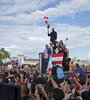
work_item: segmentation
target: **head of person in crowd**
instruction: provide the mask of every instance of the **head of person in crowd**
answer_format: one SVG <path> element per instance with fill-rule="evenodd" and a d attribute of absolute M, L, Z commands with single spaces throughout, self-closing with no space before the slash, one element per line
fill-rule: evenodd
<path fill-rule="evenodd" d="M 45 84 L 45 88 L 46 92 L 50 95 L 53 91 L 54 89 L 52 83 L 50 81 Z"/>
<path fill-rule="evenodd" d="M 76 68 L 76 64 L 71 64 L 71 68 L 73 72 L 76 72 L 77 66 Z"/>
<path fill-rule="evenodd" d="M 45 45 L 46 49 L 48 48 L 48 44 Z"/>
<path fill-rule="evenodd" d="M 78 63 L 76 63 L 76 66 L 77 68 L 80 67 Z"/>
<path fill-rule="evenodd" d="M 62 89 L 56 88 L 53 90 L 52 96 L 52 100 L 63 100 L 64 98 L 64 93 Z"/>
<path fill-rule="evenodd" d="M 62 46 L 63 46 L 63 42 L 64 41 L 60 40 L 59 45 Z"/>
<path fill-rule="evenodd" d="M 62 47 L 64 51 L 66 49 L 66 45 L 64 45 Z"/>
<path fill-rule="evenodd" d="M 56 42 L 56 46 L 60 45 L 59 44 L 57 40 Z"/>
<path fill-rule="evenodd" d="M 56 64 L 56 62 L 54 61 L 52 61 L 52 66 L 55 66 Z"/>
<path fill-rule="evenodd" d="M 51 47 L 53 47 L 53 43 L 51 41 L 50 46 Z"/>
<path fill-rule="evenodd" d="M 71 58 L 68 58 L 67 61 L 69 64 L 71 62 Z"/>
<path fill-rule="evenodd" d="M 54 32 L 54 28 L 52 28 L 52 32 Z"/>
<path fill-rule="evenodd" d="M 90 91 L 85 91 L 81 93 L 81 96 L 83 100 L 90 100 Z"/>
<path fill-rule="evenodd" d="M 86 72 L 86 67 L 83 63 L 83 65 L 81 65 L 82 70 L 85 72 Z"/>

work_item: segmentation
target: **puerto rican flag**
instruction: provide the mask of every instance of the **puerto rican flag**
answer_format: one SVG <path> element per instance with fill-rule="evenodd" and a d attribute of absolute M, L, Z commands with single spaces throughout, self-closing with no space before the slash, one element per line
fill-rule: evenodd
<path fill-rule="evenodd" d="M 50 25 L 49 23 L 48 25 L 48 17 L 45 16 L 44 18 L 45 20 L 46 25 L 47 23 L 47 28 L 49 31 Z"/>
<path fill-rule="evenodd" d="M 16 61 L 12 63 L 13 68 L 17 68 L 18 66 L 18 60 L 16 60 Z"/>
<path fill-rule="evenodd" d="M 64 53 L 59 53 L 57 54 L 51 54 L 50 56 L 48 65 L 47 70 L 50 71 L 52 70 L 52 61 L 55 61 L 56 63 L 56 65 L 58 65 L 62 66 L 63 59 Z"/>

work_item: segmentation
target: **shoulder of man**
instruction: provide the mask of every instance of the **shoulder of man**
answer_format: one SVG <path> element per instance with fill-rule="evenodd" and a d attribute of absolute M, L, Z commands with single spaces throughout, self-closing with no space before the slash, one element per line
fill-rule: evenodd
<path fill-rule="evenodd" d="M 54 66 L 57 68 L 60 67 L 61 69 L 63 68 L 59 65 Z"/>
<path fill-rule="evenodd" d="M 53 32 L 58 33 L 56 31 Z"/>

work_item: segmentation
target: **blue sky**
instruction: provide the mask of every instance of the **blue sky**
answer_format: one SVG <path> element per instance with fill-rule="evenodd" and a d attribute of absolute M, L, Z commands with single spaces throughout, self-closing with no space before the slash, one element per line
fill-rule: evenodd
<path fill-rule="evenodd" d="M 12 56 L 17 56 L 17 54 L 23 54 L 31 58 L 38 58 L 38 56 L 39 52 L 43 52 L 44 48 L 45 48 L 45 44 L 49 44 L 49 38 L 47 35 L 47 30 L 46 25 L 44 21 L 44 16 L 48 16 L 48 21 L 51 27 L 50 26 L 50 30 L 51 32 L 51 28 L 54 27 L 58 34 L 58 41 L 63 40 L 65 44 L 65 40 L 68 36 L 67 47 L 69 49 L 70 55 L 68 56 L 72 57 L 76 57 L 79 59 L 86 59 L 90 60 L 90 0 L 0 0 L 0 48 L 4 47 L 4 48 L 10 52 Z"/>

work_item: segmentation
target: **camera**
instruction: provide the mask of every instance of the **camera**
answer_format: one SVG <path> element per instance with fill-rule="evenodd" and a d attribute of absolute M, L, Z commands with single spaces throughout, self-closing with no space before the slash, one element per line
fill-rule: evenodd
<path fill-rule="evenodd" d="M 49 75 L 48 71 L 46 74 L 47 75 Z"/>
<path fill-rule="evenodd" d="M 35 93 L 36 88 L 36 84 L 32 83 L 31 84 L 31 92 L 34 93 Z"/>
<path fill-rule="evenodd" d="M 77 87 L 76 83 L 74 81 L 68 80 L 67 82 L 69 85 L 69 87 L 71 90 Z"/>

